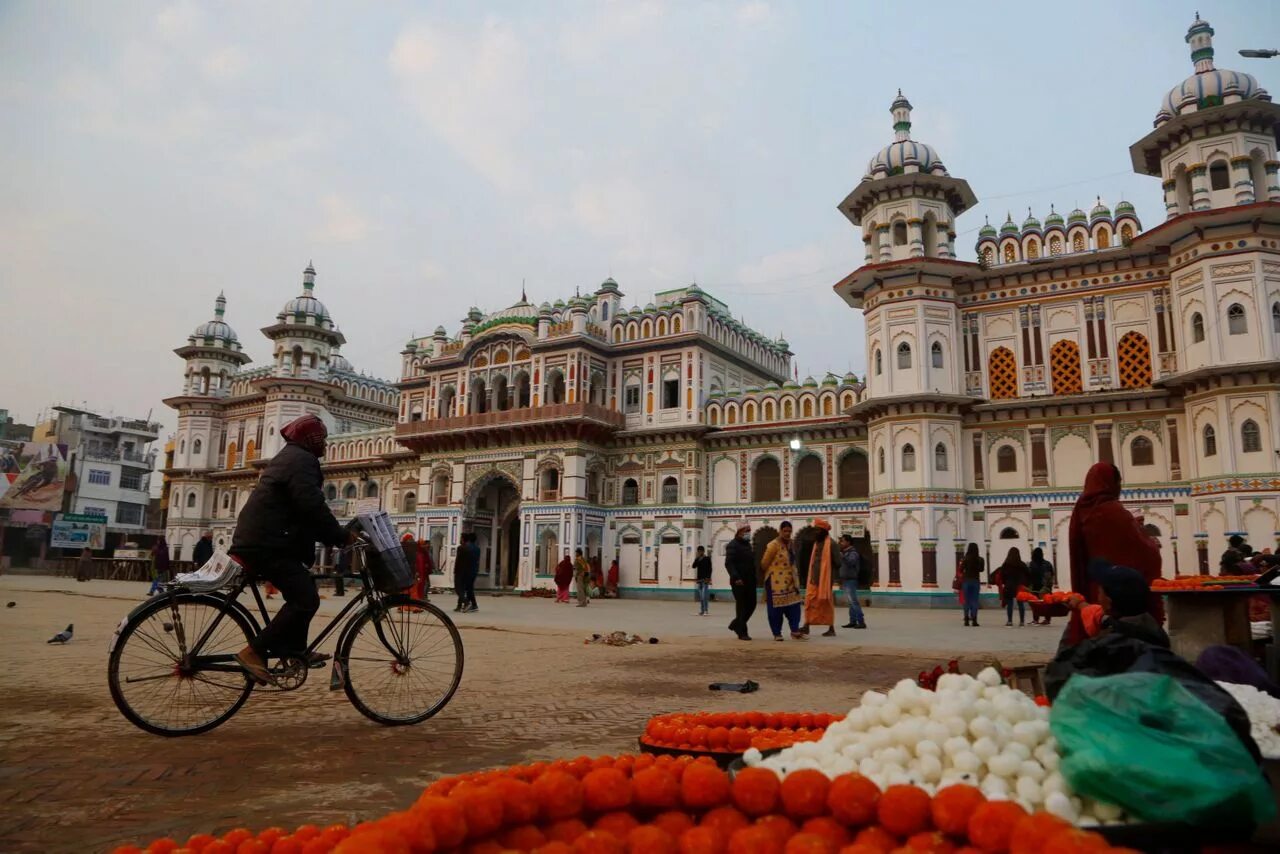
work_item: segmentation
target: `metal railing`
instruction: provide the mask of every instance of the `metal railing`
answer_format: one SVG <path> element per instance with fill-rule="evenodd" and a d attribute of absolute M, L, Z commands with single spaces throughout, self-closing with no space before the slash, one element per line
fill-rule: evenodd
<path fill-rule="evenodd" d="M 571 420 L 594 421 L 611 427 L 622 428 L 625 423 L 625 415 L 611 408 L 587 402 L 548 405 L 471 414 L 409 422 L 401 422 L 396 425 L 396 435 L 400 437 L 424 436 L 438 433 L 498 428 L 508 426 Z"/>

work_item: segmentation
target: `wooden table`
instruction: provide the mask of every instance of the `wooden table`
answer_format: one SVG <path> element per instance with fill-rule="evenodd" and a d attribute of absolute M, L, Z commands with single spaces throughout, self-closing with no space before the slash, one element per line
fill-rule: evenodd
<path fill-rule="evenodd" d="M 1273 680 L 1280 679 L 1280 655 L 1275 640 L 1280 637 L 1280 589 L 1265 589 L 1257 587 L 1216 590 L 1173 590 L 1157 591 L 1167 597 L 1168 632 L 1174 653 L 1193 663 L 1206 648 L 1217 645 L 1232 645 L 1251 655 L 1253 645 L 1248 610 L 1249 599 L 1257 595 L 1269 596 L 1273 639 L 1266 656 L 1266 669 Z"/>

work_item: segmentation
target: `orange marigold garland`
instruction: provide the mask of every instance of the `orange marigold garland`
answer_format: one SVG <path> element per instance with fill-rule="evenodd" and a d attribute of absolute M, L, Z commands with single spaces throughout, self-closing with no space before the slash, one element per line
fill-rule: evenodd
<path fill-rule="evenodd" d="M 841 720 L 843 716 L 824 713 L 798 712 L 767 713 L 763 712 L 717 713 L 700 712 L 660 715 L 650 719 L 639 741 L 643 750 L 671 751 L 696 755 L 733 756 L 753 747 L 760 750 L 787 747 L 797 743 L 819 740 L 831 723 Z"/>

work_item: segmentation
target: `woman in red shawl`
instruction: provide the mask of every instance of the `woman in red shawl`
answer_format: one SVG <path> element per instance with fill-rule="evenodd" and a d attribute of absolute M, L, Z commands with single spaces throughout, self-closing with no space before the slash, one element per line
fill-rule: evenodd
<path fill-rule="evenodd" d="M 1116 565 L 1129 567 L 1137 571 L 1150 583 L 1160 577 L 1162 557 L 1159 544 L 1146 533 L 1141 522 L 1119 500 L 1121 485 L 1120 472 L 1114 464 L 1099 461 L 1088 470 L 1083 490 L 1075 505 L 1069 525 L 1070 571 L 1072 590 L 1083 595 L 1091 603 L 1098 602 L 1096 586 L 1089 580 L 1088 567 L 1091 558 L 1102 558 Z M 1149 602 L 1149 612 L 1162 624 L 1164 617 L 1162 601 L 1158 593 L 1151 592 Z M 1082 626 L 1074 615 L 1067 631 L 1069 642 L 1083 641 Z"/>
<path fill-rule="evenodd" d="M 574 568 L 568 552 L 566 551 L 563 558 L 555 568 L 553 578 L 557 589 L 556 602 L 570 602 L 569 593 L 570 586 L 574 575 Z"/>

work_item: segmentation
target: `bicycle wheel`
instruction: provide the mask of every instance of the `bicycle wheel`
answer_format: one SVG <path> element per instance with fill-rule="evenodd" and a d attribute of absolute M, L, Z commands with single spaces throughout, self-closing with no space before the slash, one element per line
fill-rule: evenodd
<path fill-rule="evenodd" d="M 427 602 L 399 595 L 386 598 L 360 615 L 348 628 L 338 651 L 338 659 L 345 672 L 345 691 L 349 700 L 365 716 L 383 725 L 404 725 L 418 723 L 438 713 L 449 701 L 460 683 L 464 661 L 462 641 L 457 628 L 443 612 Z"/>
<path fill-rule="evenodd" d="M 236 665 L 233 657 L 257 632 L 251 620 L 221 597 L 204 594 L 180 594 L 155 600 L 130 617 L 116 640 L 108 663 L 108 681 L 112 698 L 124 717 L 141 729 L 154 734 L 168 736 L 194 735 L 213 729 L 234 715 L 249 697 L 254 683 Z M 208 634 L 195 657 L 190 655 L 191 647 Z"/>

